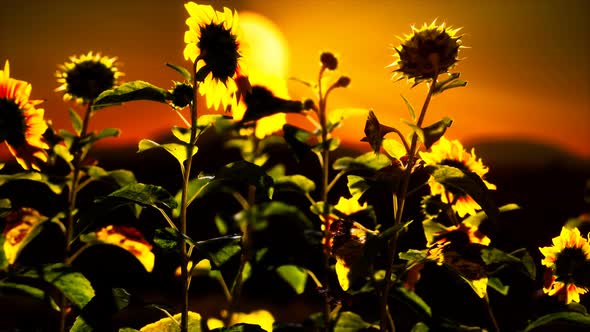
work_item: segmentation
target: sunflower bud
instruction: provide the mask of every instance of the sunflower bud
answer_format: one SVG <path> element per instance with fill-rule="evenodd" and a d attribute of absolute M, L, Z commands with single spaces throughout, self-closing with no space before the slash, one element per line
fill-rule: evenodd
<path fill-rule="evenodd" d="M 336 69 L 338 65 L 338 61 L 334 54 L 330 52 L 323 52 L 320 57 L 321 62 L 324 67 L 330 70 L 334 70 Z"/>
<path fill-rule="evenodd" d="M 336 87 L 340 87 L 345 88 L 350 84 L 351 80 L 348 76 L 341 76 L 336 82 L 334 85 Z"/>
<path fill-rule="evenodd" d="M 438 75 L 446 72 L 456 64 L 458 52 L 461 44 L 460 36 L 456 38 L 456 34 L 460 29 L 447 28 L 444 24 L 438 25 L 434 22 L 429 25 L 424 24 L 422 28 L 418 29 L 412 26 L 413 33 L 405 38 L 401 46 L 395 49 L 398 60 L 391 64 L 399 67 L 394 71 L 410 79 L 414 79 L 416 83 L 426 80 L 432 79 Z"/>
<path fill-rule="evenodd" d="M 316 109 L 316 107 L 314 101 L 311 99 L 306 99 L 303 104 L 303 109 L 306 110 L 312 110 Z"/>
<path fill-rule="evenodd" d="M 174 88 L 172 91 L 172 97 L 171 101 L 174 107 L 179 108 L 183 108 L 187 106 L 192 102 L 194 93 L 193 88 L 191 84 L 183 83 L 176 83 Z"/>

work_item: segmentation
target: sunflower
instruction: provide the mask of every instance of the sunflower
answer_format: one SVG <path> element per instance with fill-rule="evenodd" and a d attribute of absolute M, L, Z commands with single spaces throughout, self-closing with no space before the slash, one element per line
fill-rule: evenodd
<path fill-rule="evenodd" d="M 110 58 L 106 56 L 101 56 L 99 52 L 95 54 L 91 51 L 84 55 L 69 57 L 70 61 L 59 66 L 59 70 L 56 73 L 57 80 L 61 85 L 54 90 L 57 92 L 64 91 L 63 99 L 66 101 L 74 99 L 79 104 L 87 104 L 91 102 L 103 92 L 113 88 L 118 84 L 118 80 L 123 74 L 118 70 L 115 57 Z"/>
<path fill-rule="evenodd" d="M 110 225 L 101 229 L 95 233 L 97 239 L 102 242 L 118 246 L 126 250 L 132 254 L 138 259 L 148 272 L 152 271 L 154 266 L 155 256 L 151 251 L 152 247 L 144 238 L 140 232 L 134 228 L 126 226 L 118 226 Z"/>
<path fill-rule="evenodd" d="M 437 25 L 436 20 L 429 24 L 425 24 L 420 28 L 412 27 L 412 33 L 403 37 L 405 38 L 399 38 L 402 42 L 401 46 L 393 49 L 397 52 L 393 56 L 397 59 L 387 67 L 397 66 L 392 78 L 400 79 L 404 77 L 415 81 L 416 84 L 422 81 L 434 79 L 438 75 L 446 72 L 454 66 L 458 60 L 457 57 L 461 42 L 461 36 L 457 36 L 457 32 L 462 28 L 453 29 L 452 27 L 446 27 L 444 23 Z"/>
<path fill-rule="evenodd" d="M 431 152 L 420 152 L 421 159 L 428 165 L 443 165 L 452 166 L 457 168 L 464 172 L 471 172 L 477 174 L 485 184 L 488 189 L 495 190 L 496 186 L 483 179 L 484 175 L 488 172 L 488 168 L 482 162 L 475 154 L 474 149 L 469 153 L 465 151 L 461 143 L 457 140 L 449 141 L 445 137 L 441 137 L 441 139 L 431 147 Z M 431 177 L 429 181 L 429 185 L 431 190 L 431 196 L 440 195 L 443 203 L 448 204 L 452 204 L 453 209 L 462 217 L 475 214 L 477 210 L 481 209 L 480 205 L 470 196 L 463 192 L 453 188 L 446 187 Z"/>
<path fill-rule="evenodd" d="M 199 86 L 199 93 L 206 96 L 207 107 L 219 108 L 221 104 L 225 110 L 231 105 L 239 89 L 235 79 L 241 76 L 245 76 L 244 51 L 237 13 L 225 7 L 222 12 L 216 11 L 209 5 L 199 5 L 193 2 L 187 2 L 185 7 L 190 16 L 186 21 L 189 28 L 185 33 L 184 40 L 186 44 L 184 51 L 185 59 L 197 62 L 196 71 L 197 80 L 202 82 Z"/>
<path fill-rule="evenodd" d="M 576 228 L 571 229 L 563 227 L 559 236 L 552 239 L 553 246 L 543 247 L 539 248 L 540 252 L 546 257 L 540 262 L 548 268 L 544 288 L 542 290 L 550 296 L 557 295 L 558 299 L 568 304 L 571 302 L 580 302 L 580 294 L 584 294 L 588 292 L 588 272 L 590 265 L 590 245 L 587 240 L 580 235 L 580 231 Z"/>
<path fill-rule="evenodd" d="M 286 100 L 290 99 L 288 92 L 286 80 L 279 77 L 263 73 L 259 71 L 251 70 L 248 78 L 254 90 L 257 87 L 263 88 L 270 92 L 273 97 L 280 98 Z M 254 133 L 257 138 L 261 139 L 274 133 L 281 130 L 283 126 L 287 121 L 285 113 L 276 113 L 269 116 L 263 117 L 255 121 Z M 235 100 L 231 107 L 234 120 L 242 120 L 248 107 L 247 103 L 243 100 Z M 249 130 L 245 130 L 240 133 L 246 135 L 250 134 Z"/>
<path fill-rule="evenodd" d="M 489 245 L 491 241 L 486 235 L 480 232 L 474 227 L 461 223 L 461 224 L 445 228 L 445 230 L 435 233 L 433 239 L 433 243 L 429 243 L 429 248 L 427 252 L 427 257 L 431 260 L 435 261 L 440 265 L 444 264 L 456 271 L 470 284 L 478 296 L 482 298 L 486 296 L 488 279 L 485 267 L 485 263 L 481 257 L 481 249 Z"/>
<path fill-rule="evenodd" d="M 45 149 L 49 148 L 48 144 L 44 141 L 43 135 L 47 128 L 47 125 L 43 118 L 44 114 L 44 109 L 34 107 L 41 103 L 41 100 L 29 100 L 32 87 L 30 83 L 10 78 L 9 62 L 6 60 L 4 70 L 0 72 L 0 142 L 5 141 L 11 154 L 15 157 L 17 161 L 23 168 L 27 170 L 31 169 L 40 170 L 40 162 L 46 162 L 48 157 Z"/>
<path fill-rule="evenodd" d="M 19 254 L 23 248 L 31 239 L 31 235 L 34 235 L 33 230 L 42 222 L 47 219 L 37 211 L 31 208 L 21 208 L 18 210 L 12 212 L 6 216 L 6 225 L 3 232 L 3 235 L 5 239 L 3 248 L 6 259 L 9 264 L 14 264 Z"/>

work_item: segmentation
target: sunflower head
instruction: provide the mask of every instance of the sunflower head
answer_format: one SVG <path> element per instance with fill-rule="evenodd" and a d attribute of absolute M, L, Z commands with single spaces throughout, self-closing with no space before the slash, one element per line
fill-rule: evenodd
<path fill-rule="evenodd" d="M 110 58 L 106 56 L 101 56 L 99 52 L 95 54 L 91 51 L 86 54 L 70 57 L 69 61 L 59 66 L 59 70 L 56 73 L 57 80 L 60 85 L 55 91 L 64 92 L 63 99 L 66 101 L 74 99 L 78 104 L 88 104 L 101 94 L 102 92 L 113 88 L 118 84 L 118 80 L 123 74 L 117 69 L 116 57 Z"/>
<path fill-rule="evenodd" d="M 497 189 L 495 185 L 490 183 L 483 179 L 488 170 L 487 166 L 483 164 L 482 160 L 477 158 L 473 148 L 469 154 L 458 140 L 449 141 L 445 137 L 441 137 L 440 140 L 431 147 L 430 152 L 420 152 L 420 156 L 427 165 L 443 165 L 455 167 L 466 173 L 473 173 L 479 176 L 486 185 L 488 189 L 492 190 Z M 429 181 L 429 185 L 431 190 L 431 195 L 440 195 L 443 203 L 452 205 L 453 209 L 462 217 L 475 214 L 477 210 L 482 209 L 479 205 L 472 197 L 453 187 L 444 185 L 436 181 L 431 177 Z"/>
<path fill-rule="evenodd" d="M 35 107 L 43 101 L 29 99 L 32 87 L 29 83 L 19 80 L 10 77 L 9 63 L 6 60 L 4 70 L 0 70 L 0 142 L 5 141 L 10 152 L 24 169 L 34 169 L 39 170 L 42 162 L 46 162 L 48 158 L 47 152 L 44 150 L 49 148 L 43 136 L 47 128 L 47 124 L 43 118 L 45 110 Z"/>
<path fill-rule="evenodd" d="M 189 105 L 192 101 L 194 96 L 193 87 L 191 84 L 185 83 L 176 83 L 171 93 L 172 98 L 171 101 L 173 107 L 178 108 L 183 108 Z"/>
<path fill-rule="evenodd" d="M 579 302 L 579 295 L 587 292 L 590 285 L 590 281 L 588 276 L 590 273 L 590 245 L 587 240 L 581 236 L 580 231 L 576 228 L 571 229 L 566 227 L 563 227 L 559 236 L 552 239 L 553 246 L 538 248 L 545 257 L 541 262 L 550 271 L 546 277 L 546 283 L 544 289 L 545 293 L 551 295 L 557 295 L 559 299 L 568 303 L 573 302 Z"/>
<path fill-rule="evenodd" d="M 98 240 L 106 243 L 118 246 L 126 250 L 132 254 L 138 259 L 148 272 L 152 271 L 154 266 L 155 256 L 151 251 L 152 247 L 138 230 L 132 227 L 124 226 L 109 225 L 97 231 L 95 235 Z"/>
<path fill-rule="evenodd" d="M 185 7 L 190 16 L 186 21 L 189 28 L 185 33 L 184 39 L 186 44 L 184 51 L 184 58 L 196 63 L 196 78 L 200 83 L 199 92 L 207 97 L 207 106 L 218 108 L 220 104 L 225 108 L 231 105 L 237 91 L 236 78 L 245 75 L 243 56 L 244 47 L 241 43 L 241 32 L 239 28 L 237 12 L 233 12 L 225 6 L 223 12 L 216 11 L 209 5 L 199 5 L 193 2 L 187 2 Z"/>
<path fill-rule="evenodd" d="M 37 211 L 31 208 L 21 208 L 18 210 L 12 212 L 6 216 L 6 224 L 3 233 L 5 240 L 3 247 L 4 252 L 7 260 L 10 264 L 14 264 L 19 253 L 27 242 L 27 238 L 32 232 L 35 227 L 41 222 L 47 219 L 46 217 L 42 215 Z"/>
<path fill-rule="evenodd" d="M 429 24 L 425 24 L 420 28 L 412 27 L 412 33 L 401 38 L 402 44 L 398 47 L 394 48 L 396 60 L 389 66 L 398 66 L 394 71 L 394 78 L 399 78 L 405 77 L 418 83 L 427 80 L 431 80 L 440 74 L 445 73 L 455 65 L 457 61 L 458 52 L 461 45 L 461 36 L 457 36 L 457 32 L 461 29 L 454 29 L 443 24 L 437 25 L 436 20 Z"/>

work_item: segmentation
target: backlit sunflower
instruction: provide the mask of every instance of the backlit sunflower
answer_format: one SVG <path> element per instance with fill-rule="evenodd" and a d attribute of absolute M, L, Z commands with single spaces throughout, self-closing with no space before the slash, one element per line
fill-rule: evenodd
<path fill-rule="evenodd" d="M 478 296 L 482 298 L 486 295 L 488 279 L 485 268 L 485 263 L 481 257 L 481 249 L 490 244 L 491 240 L 484 234 L 475 228 L 464 223 L 449 227 L 442 231 L 435 234 L 431 243 L 428 244 L 429 247 L 427 257 L 440 265 L 444 264 L 449 267 L 460 273 L 463 278 L 468 281 Z"/>
<path fill-rule="evenodd" d="M 469 153 L 465 151 L 461 143 L 457 140 L 449 141 L 445 137 L 441 137 L 441 139 L 431 147 L 431 152 L 420 152 L 421 159 L 428 165 L 445 165 L 455 167 L 465 172 L 472 172 L 478 175 L 490 190 L 495 190 L 496 186 L 483 179 L 488 170 L 487 166 L 483 165 L 482 161 L 475 154 L 474 149 Z M 431 177 L 429 181 L 429 185 L 431 190 L 431 196 L 440 195 L 442 203 L 452 204 L 453 209 L 462 217 L 475 214 L 477 210 L 481 209 L 480 205 L 470 196 L 454 188 L 448 188 L 444 186 Z"/>
<path fill-rule="evenodd" d="M 193 62 L 197 61 L 196 72 L 197 81 L 203 82 L 199 85 L 199 93 L 206 96 L 207 107 L 218 108 L 221 104 L 225 110 L 231 105 L 236 96 L 238 89 L 235 79 L 241 76 L 246 76 L 243 60 L 244 47 L 241 43 L 241 32 L 237 12 L 233 12 L 228 8 L 224 7 L 223 12 L 216 11 L 209 5 L 200 5 L 189 1 L 184 5 L 190 16 L 186 21 L 189 28 L 185 33 L 184 40 L 186 44 L 184 51 L 184 58 Z"/>
<path fill-rule="evenodd" d="M 261 87 L 266 89 L 275 97 L 287 100 L 290 98 L 288 92 L 286 80 L 279 77 L 270 75 L 257 71 L 251 70 L 249 78 L 250 84 L 254 87 Z M 286 113 L 276 113 L 269 116 L 263 117 L 255 121 L 254 129 L 254 133 L 257 138 L 261 139 L 274 133 L 281 130 L 286 121 Z M 248 106 L 246 102 L 238 100 L 235 100 L 231 107 L 234 120 L 242 120 L 246 112 Z M 240 133 L 246 135 L 250 134 L 247 129 Z"/>
<path fill-rule="evenodd" d="M 6 259 L 9 264 L 14 264 L 19 254 L 24 247 L 32 238 L 33 230 L 42 222 L 47 219 L 37 211 L 31 208 L 21 208 L 18 210 L 12 212 L 6 216 L 6 225 L 3 231 L 3 235 L 5 239 L 3 247 Z"/>
<path fill-rule="evenodd" d="M 588 283 L 588 275 L 590 267 L 590 245 L 587 240 L 580 235 L 580 231 L 576 228 L 571 229 L 563 227 L 559 236 L 552 239 L 552 246 L 538 248 L 545 257 L 541 262 L 544 266 L 548 267 L 543 291 L 550 296 L 556 295 L 560 301 L 564 301 L 567 305 L 571 302 L 580 302 L 580 294 L 586 294 L 590 286 Z"/>
<path fill-rule="evenodd" d="M 57 80 L 61 85 L 54 90 L 57 92 L 64 91 L 63 101 L 75 100 L 79 104 L 87 104 L 95 99 L 103 92 L 113 88 L 118 84 L 118 80 L 123 74 L 118 70 L 115 57 L 110 58 L 106 56 L 101 56 L 99 52 L 95 54 L 91 51 L 84 55 L 69 57 L 70 61 L 59 66 L 59 69 L 56 73 Z"/>
<path fill-rule="evenodd" d="M 430 80 L 440 74 L 445 73 L 455 65 L 458 60 L 457 57 L 461 42 L 460 38 L 457 34 L 460 28 L 454 29 L 451 27 L 446 27 L 444 23 L 437 25 L 436 20 L 429 24 L 425 24 L 420 28 L 412 27 L 412 33 L 404 36 L 404 38 L 399 38 L 402 42 L 401 46 L 393 49 L 397 52 L 393 56 L 397 59 L 387 67 L 398 66 L 394 71 L 393 78 L 400 79 L 405 77 L 417 83 L 426 80 Z"/>
<path fill-rule="evenodd" d="M 34 107 L 41 103 L 41 100 L 29 100 L 32 87 L 29 83 L 11 78 L 10 74 L 8 61 L 6 61 L 4 70 L 0 70 L 0 142 L 5 141 L 11 154 L 15 157 L 18 163 L 26 170 L 31 169 L 39 170 L 40 162 L 47 162 L 47 152 L 44 150 L 49 148 L 42 135 L 47 130 L 47 125 L 43 118 L 44 114 L 44 109 Z"/>
<path fill-rule="evenodd" d="M 155 256 L 151 251 L 152 247 L 138 230 L 134 228 L 126 226 L 118 226 L 110 225 L 101 229 L 95 233 L 96 238 L 100 241 L 118 246 L 126 250 L 132 254 L 138 259 L 148 272 L 152 271 L 154 266 Z"/>

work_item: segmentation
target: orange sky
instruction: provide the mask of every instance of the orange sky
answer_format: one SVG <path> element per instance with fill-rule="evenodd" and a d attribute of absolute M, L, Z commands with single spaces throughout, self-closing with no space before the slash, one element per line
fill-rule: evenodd
<path fill-rule="evenodd" d="M 391 45 L 397 45 L 396 35 L 409 33 L 411 24 L 421 25 L 436 18 L 453 26 L 462 26 L 464 45 L 471 46 L 460 53 L 464 59 L 456 68 L 469 83 L 468 87 L 451 91 L 435 98 L 426 119 L 427 124 L 448 115 L 455 120 L 447 136 L 471 142 L 481 139 L 520 138 L 557 146 L 590 160 L 590 40 L 586 33 L 590 28 L 590 2 L 586 1 L 443 1 L 317 1 L 307 0 L 274 2 L 258 0 L 210 1 L 218 9 L 225 5 L 243 11 L 255 11 L 274 21 L 288 42 L 289 58 L 288 75 L 312 80 L 317 74 L 319 52 L 325 49 L 340 55 L 340 69 L 353 79 L 349 89 L 333 93 L 330 105 L 373 108 L 380 121 L 405 130 L 398 119 L 408 116 L 400 94 L 407 96 L 418 109 L 426 92 L 423 86 L 412 89 L 404 82 L 392 82 L 385 66 L 393 60 Z M 10 60 L 12 77 L 33 83 L 32 99 L 45 99 L 46 118 L 53 120 L 57 128 L 69 128 L 67 109 L 72 105 L 63 103 L 60 96 L 52 90 L 58 86 L 53 76 L 58 64 L 63 63 L 68 56 L 92 50 L 120 58 L 126 81 L 141 79 L 166 88 L 181 77 L 163 65 L 168 62 L 189 66 L 182 56 L 186 14 L 182 1 L 148 0 L 137 1 L 101 0 L 44 2 L 31 0 L 3 2 L 0 14 L 0 61 Z M 165 106 L 143 101 L 100 111 L 92 120 L 92 128 L 115 127 L 122 129 L 122 137 L 106 144 L 135 144 L 142 137 L 152 138 L 170 126 L 180 124 L 176 115 Z M 347 142 L 357 142 L 363 136 L 364 118 L 347 121 L 340 133 Z M 302 90 L 296 88 L 291 95 L 298 96 Z"/>

